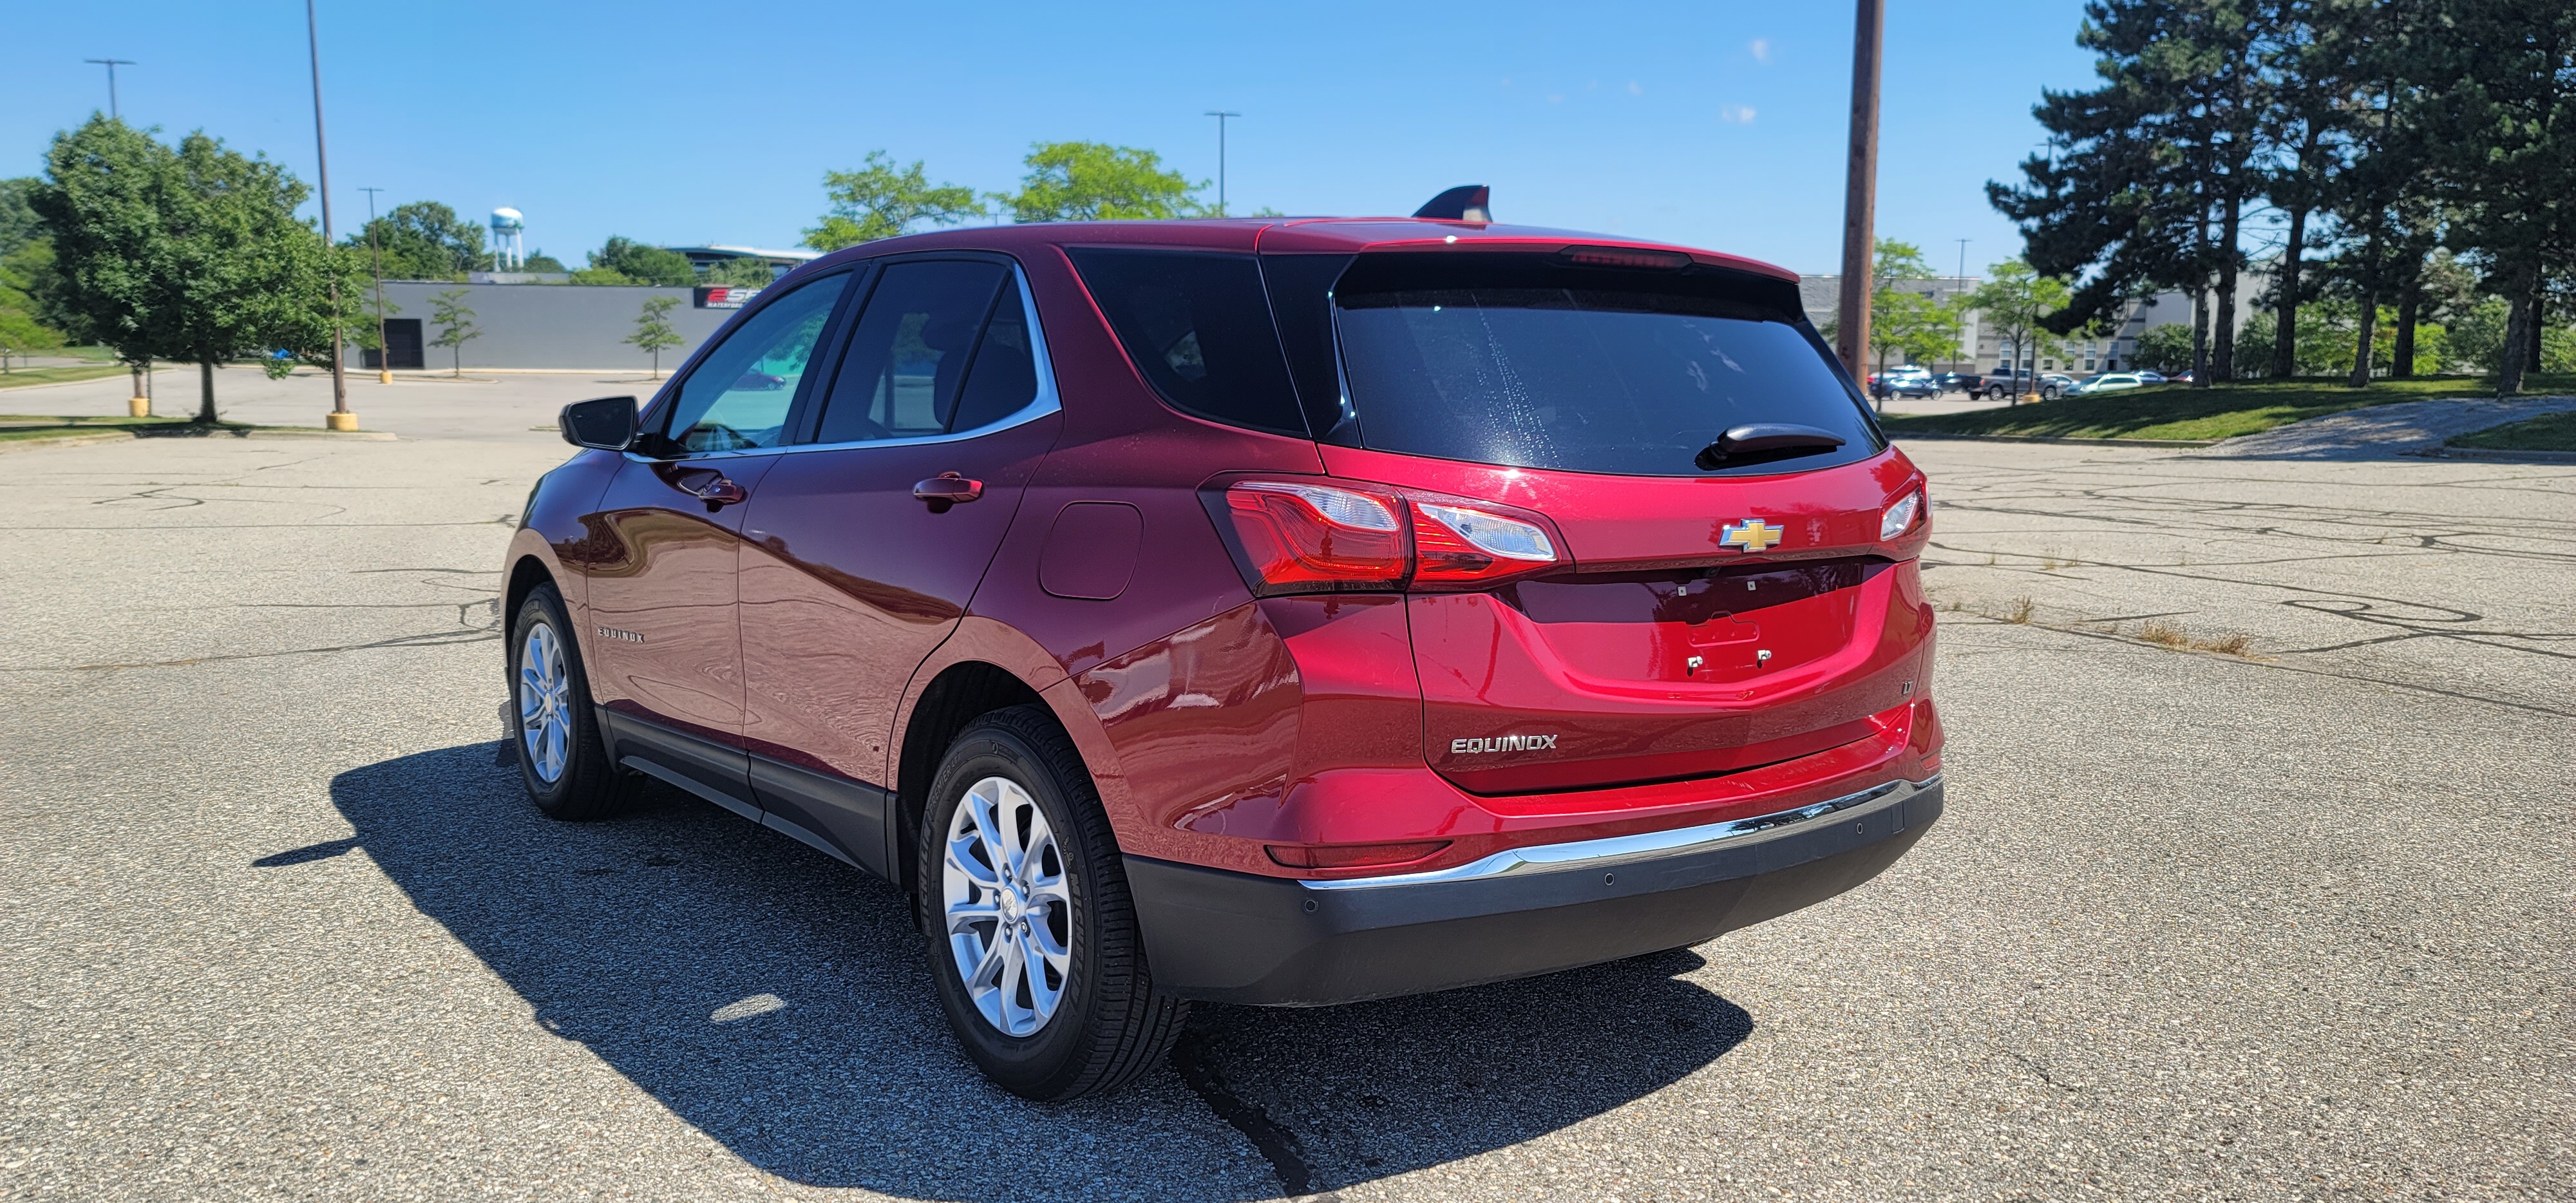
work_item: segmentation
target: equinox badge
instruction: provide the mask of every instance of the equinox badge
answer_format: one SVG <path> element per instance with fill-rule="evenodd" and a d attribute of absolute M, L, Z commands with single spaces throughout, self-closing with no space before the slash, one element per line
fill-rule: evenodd
<path fill-rule="evenodd" d="M 1541 735 L 1509 735 L 1497 737 L 1467 738 L 1453 739 L 1449 747 L 1452 754 L 1488 753 L 1502 751 L 1521 751 L 1554 750 L 1557 734 Z"/>

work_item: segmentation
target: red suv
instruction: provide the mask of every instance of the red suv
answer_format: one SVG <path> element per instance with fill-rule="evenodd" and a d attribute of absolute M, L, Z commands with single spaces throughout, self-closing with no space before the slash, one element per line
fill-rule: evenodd
<path fill-rule="evenodd" d="M 1003 226 L 887 239 L 814 260 L 758 295 L 641 409 L 627 396 L 568 406 L 561 429 L 582 451 L 537 483 L 506 560 L 509 651 L 520 766 L 535 804 L 558 819 L 607 815 L 639 775 L 657 778 L 900 885 L 913 900 L 942 1005 L 966 1051 L 1000 1084 L 1031 1099 L 1062 1100 L 1124 1082 L 1168 1048 L 1189 1000 L 1306 1006 L 1465 986 L 1691 945 L 1849 890 L 1901 856 L 1941 813 L 1940 728 L 1929 696 L 1934 620 L 1917 572 L 1929 520 L 1922 473 L 1881 434 L 1859 392 L 1803 318 L 1792 273 L 1710 252 L 1485 222 L 1481 209 L 1407 219 L 1227 220 Z"/>

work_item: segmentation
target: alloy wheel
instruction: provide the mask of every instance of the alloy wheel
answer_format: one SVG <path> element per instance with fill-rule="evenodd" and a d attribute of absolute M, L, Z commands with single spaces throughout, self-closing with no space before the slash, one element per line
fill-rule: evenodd
<path fill-rule="evenodd" d="M 519 661 L 517 697 L 523 755 L 540 782 L 550 786 L 563 776 L 571 748 L 572 730 L 570 683 L 561 642 L 549 623 L 539 622 L 529 625 L 524 636 Z"/>
<path fill-rule="evenodd" d="M 998 776 L 983 778 L 967 788 L 949 822 L 942 859 L 942 901 L 951 960 L 977 1010 L 993 1028 L 1011 1037 L 1026 1037 L 1042 1029 L 1057 1010 L 1071 975 L 1072 906 L 1063 855 L 1038 803 L 1019 784 Z"/>

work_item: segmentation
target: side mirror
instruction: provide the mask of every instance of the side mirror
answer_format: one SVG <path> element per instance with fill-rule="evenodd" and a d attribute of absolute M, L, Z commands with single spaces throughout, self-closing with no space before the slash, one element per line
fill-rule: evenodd
<path fill-rule="evenodd" d="M 626 450 L 636 441 L 639 425 L 639 406 L 634 396 L 617 396 L 576 402 L 564 407 L 559 416 L 559 427 L 564 439 L 575 446 L 615 451 Z"/>

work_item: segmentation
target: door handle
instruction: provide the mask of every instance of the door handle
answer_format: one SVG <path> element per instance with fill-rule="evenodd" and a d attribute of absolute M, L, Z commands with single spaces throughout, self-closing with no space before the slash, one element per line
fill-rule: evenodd
<path fill-rule="evenodd" d="M 917 483 L 912 489 L 914 497 L 927 502 L 932 513 L 942 513 L 955 504 L 974 501 L 981 497 L 984 488 L 981 481 L 965 478 L 960 473 L 952 471 Z"/>
<path fill-rule="evenodd" d="M 720 475 L 704 486 L 689 491 L 705 503 L 709 513 L 717 513 L 724 505 L 740 503 L 748 499 L 748 493 L 744 486 Z"/>

